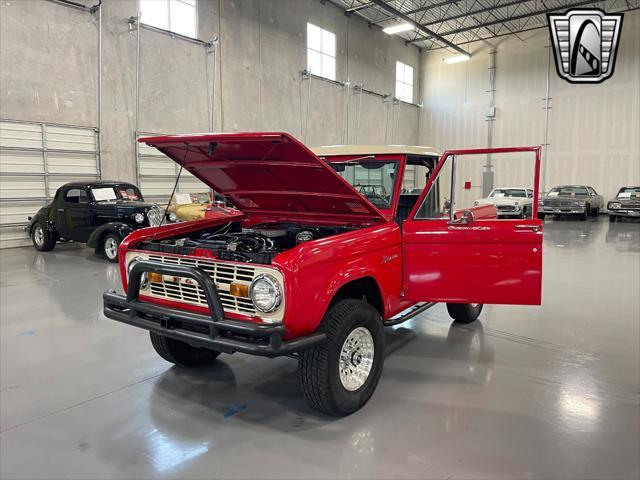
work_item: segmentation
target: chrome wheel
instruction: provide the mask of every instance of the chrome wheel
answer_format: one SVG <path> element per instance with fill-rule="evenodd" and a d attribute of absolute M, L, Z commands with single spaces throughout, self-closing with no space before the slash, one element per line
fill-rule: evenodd
<path fill-rule="evenodd" d="M 34 229 L 33 233 L 33 237 L 34 241 L 38 247 L 42 247 L 44 243 L 44 232 L 41 226 L 37 225 Z"/>
<path fill-rule="evenodd" d="M 372 369 L 374 356 L 374 344 L 372 335 L 370 331 L 363 327 L 358 327 L 349 333 L 342 347 L 340 356 L 339 367 L 339 372 L 340 380 L 344 388 L 349 391 L 356 391 L 364 385 Z"/>
<path fill-rule="evenodd" d="M 111 260 L 116 259 L 118 252 L 118 243 L 114 237 L 108 237 L 105 241 L 104 247 L 104 251 L 107 258 Z"/>
<path fill-rule="evenodd" d="M 480 304 L 478 303 L 471 303 L 470 306 L 474 308 L 478 308 Z"/>

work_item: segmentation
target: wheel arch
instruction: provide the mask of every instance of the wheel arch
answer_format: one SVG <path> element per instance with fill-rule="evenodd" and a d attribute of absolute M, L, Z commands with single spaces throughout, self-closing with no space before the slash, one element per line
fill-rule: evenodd
<path fill-rule="evenodd" d="M 123 239 L 134 230 L 132 227 L 126 224 L 117 222 L 111 222 L 102 225 L 93 231 L 87 241 L 87 246 L 97 249 L 101 248 L 105 238 L 109 233 L 113 233 L 119 236 Z"/>
<path fill-rule="evenodd" d="M 377 281 L 373 276 L 364 276 L 359 278 L 350 280 L 339 287 L 332 297 L 326 310 L 328 310 L 340 301 L 348 298 L 360 300 L 364 300 L 375 308 L 383 319 L 385 312 L 385 307 L 381 291 Z"/>

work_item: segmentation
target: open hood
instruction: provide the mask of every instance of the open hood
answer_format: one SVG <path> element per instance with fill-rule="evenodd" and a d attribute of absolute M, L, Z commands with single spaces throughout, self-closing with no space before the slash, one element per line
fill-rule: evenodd
<path fill-rule="evenodd" d="M 244 213 L 298 221 L 313 220 L 349 223 L 376 223 L 386 220 L 381 212 L 329 166 L 295 138 L 285 133 L 223 133 L 149 137 L 140 138 L 139 141 L 156 148 L 182 166 L 189 172 L 216 191 L 226 196 Z"/>

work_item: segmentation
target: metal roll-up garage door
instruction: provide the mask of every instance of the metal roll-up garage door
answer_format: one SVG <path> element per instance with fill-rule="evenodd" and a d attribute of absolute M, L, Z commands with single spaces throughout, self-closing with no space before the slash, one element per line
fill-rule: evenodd
<path fill-rule="evenodd" d="M 100 161 L 98 149 L 98 132 L 96 128 L 9 120 L 0 120 L 0 248 L 28 245 L 30 241 L 24 229 L 28 222 L 27 217 L 36 213 L 39 208 L 51 200 L 59 186 L 70 181 L 90 181 L 100 178 Z"/>
<path fill-rule="evenodd" d="M 165 203 L 169 200 L 172 191 L 180 168 L 178 164 L 161 153 L 156 149 L 143 143 L 136 142 L 138 184 L 146 201 Z M 179 184 L 175 192 L 184 193 L 208 193 L 210 188 L 185 170 L 181 172 Z M 162 135 L 150 133 L 139 133 L 137 137 Z"/>

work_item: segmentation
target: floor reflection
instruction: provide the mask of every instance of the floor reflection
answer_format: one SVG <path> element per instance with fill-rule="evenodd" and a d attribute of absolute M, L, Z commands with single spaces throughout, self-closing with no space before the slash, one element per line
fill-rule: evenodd
<path fill-rule="evenodd" d="M 585 221 L 581 221 L 575 218 L 569 217 L 553 217 L 544 221 L 543 229 L 544 229 L 543 235 L 544 245 L 557 248 L 583 248 L 589 246 L 597 237 L 598 232 L 602 231 L 602 222 L 597 218 L 589 218 Z"/>
<path fill-rule="evenodd" d="M 616 250 L 622 252 L 632 252 L 636 253 L 640 252 L 640 221 L 628 220 L 624 222 L 609 223 L 605 239 L 607 245 L 612 247 Z"/>

